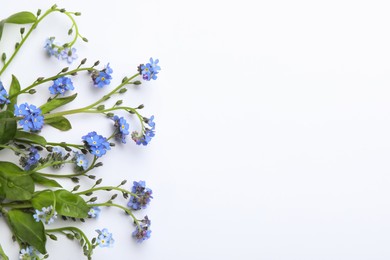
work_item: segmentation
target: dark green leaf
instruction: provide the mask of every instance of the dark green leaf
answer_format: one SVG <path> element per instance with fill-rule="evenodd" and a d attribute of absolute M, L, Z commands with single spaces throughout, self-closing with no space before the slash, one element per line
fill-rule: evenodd
<path fill-rule="evenodd" d="M 86 203 L 80 196 L 63 189 L 54 192 L 56 200 L 56 210 L 58 214 L 65 216 L 79 218 L 84 218 L 88 216 L 89 209 L 90 209 Z M 35 194 L 31 200 L 33 207 L 37 209 L 40 209 L 44 207 L 47 207 L 54 204 L 53 192 L 49 190 L 45 190 Z"/>
<path fill-rule="evenodd" d="M 45 119 L 45 123 L 53 127 L 62 131 L 67 131 L 71 129 L 72 127 L 70 122 L 66 118 L 62 116 L 59 116 L 57 117 Z"/>
<path fill-rule="evenodd" d="M 12 79 L 9 93 L 8 93 L 10 97 L 20 92 L 21 89 L 20 84 L 17 78 L 13 75 L 12 74 Z M 17 102 L 17 96 L 14 96 L 14 97 L 10 99 L 10 104 L 8 104 L 7 109 L 9 111 L 12 113 L 14 112 L 14 106 Z"/>
<path fill-rule="evenodd" d="M 62 188 L 62 187 L 57 181 L 44 177 L 43 176 L 35 172 L 31 174 L 31 176 L 35 182 L 36 183 L 49 187 L 57 187 Z"/>
<path fill-rule="evenodd" d="M 8 219 L 14 234 L 22 241 L 36 248 L 40 253 L 45 254 L 47 253 L 45 246 L 46 244 L 46 238 L 44 226 L 41 221 L 37 222 L 35 220 L 33 217 L 33 213 L 27 213 L 17 209 L 13 209 L 8 212 Z"/>
<path fill-rule="evenodd" d="M 37 19 L 35 15 L 33 13 L 24 11 L 22 12 L 21 12 L 14 14 L 7 18 L 5 22 L 7 23 L 20 24 L 25 24 L 34 23 Z"/>
<path fill-rule="evenodd" d="M 68 103 L 72 101 L 76 98 L 77 94 L 76 92 L 76 94 L 66 97 L 60 98 L 56 98 L 51 100 L 40 107 L 42 114 L 45 114 L 55 109 Z"/>
<path fill-rule="evenodd" d="M 44 137 L 34 133 L 26 132 L 17 130 L 15 135 L 14 137 L 15 139 L 28 141 L 31 143 L 38 144 L 44 146 L 48 143 L 47 142 Z"/>
<path fill-rule="evenodd" d="M 72 193 L 66 190 L 57 190 L 56 192 L 55 190 L 56 200 L 56 209 L 58 213 L 59 214 L 65 216 L 79 218 L 85 218 L 88 216 L 89 208 L 85 201 L 78 195 Z"/>
<path fill-rule="evenodd" d="M 28 175 L 21 169 L 13 163 L 2 161 L 4 162 L 0 162 L 0 186 L 1 194 L 6 198 L 10 200 L 30 200 L 34 191 L 34 183 L 32 177 Z"/>
<path fill-rule="evenodd" d="M 14 138 L 16 131 L 17 126 L 16 121 L 17 120 L 6 120 L 8 119 L 12 119 L 13 117 L 12 113 L 8 111 L 4 111 L 0 112 L 0 144 L 5 144 L 7 143 Z"/>

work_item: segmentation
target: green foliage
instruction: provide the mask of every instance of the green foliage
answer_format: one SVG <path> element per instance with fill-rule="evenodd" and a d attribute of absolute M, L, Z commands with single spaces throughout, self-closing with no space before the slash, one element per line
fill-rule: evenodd
<path fill-rule="evenodd" d="M 62 131 L 67 131 L 71 129 L 72 127 L 70 122 L 69 121 L 69 120 L 62 116 L 58 116 L 56 117 L 45 119 L 45 123 L 53 127 Z"/>
<path fill-rule="evenodd" d="M 56 98 L 51 100 L 40 107 L 42 114 L 45 114 L 55 109 L 73 101 L 77 96 L 77 92 L 76 94 L 69 96 L 61 98 Z"/>
<path fill-rule="evenodd" d="M 19 24 L 28 24 L 36 22 L 37 18 L 33 13 L 24 11 L 12 15 L 6 19 L 0 21 L 0 40 L 1 40 L 3 32 L 4 26 L 6 23 Z"/>
<path fill-rule="evenodd" d="M 45 138 L 39 135 L 34 133 L 17 130 L 15 135 L 14 138 L 15 140 L 19 140 L 28 141 L 29 143 L 43 145 L 41 146 L 45 146 L 47 143 Z"/>
<path fill-rule="evenodd" d="M 46 237 L 43 223 L 41 221 L 37 222 L 35 220 L 32 213 L 28 213 L 17 209 L 13 209 L 8 212 L 8 218 L 9 222 L 14 234 L 17 238 L 23 242 L 28 244 L 36 248 L 40 253 L 45 254 L 46 252 Z"/>
<path fill-rule="evenodd" d="M 17 102 L 17 93 L 19 93 L 21 89 L 20 84 L 17 78 L 13 75 L 12 74 L 12 79 L 9 94 L 9 96 L 13 98 L 10 98 L 10 104 L 8 104 L 7 109 L 9 111 L 13 113 L 14 111 L 14 106 Z"/>
<path fill-rule="evenodd" d="M 17 127 L 16 120 L 13 120 L 13 116 L 11 112 L 7 111 L 3 111 L 1 112 L 0 113 L 0 144 L 6 144 L 11 140 L 14 138 L 16 131 Z"/>
<path fill-rule="evenodd" d="M 24 171 L 14 164 L 9 162 L 0 162 L 0 197 L 5 198 L 9 200 L 18 200 L 22 201 L 31 199 L 34 191 L 34 182 L 31 176 L 27 174 Z"/>

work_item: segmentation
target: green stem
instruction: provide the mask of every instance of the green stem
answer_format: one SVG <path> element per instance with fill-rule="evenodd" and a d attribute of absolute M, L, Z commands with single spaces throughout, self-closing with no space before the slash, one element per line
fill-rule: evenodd
<path fill-rule="evenodd" d="M 84 147 L 84 145 L 73 144 L 65 143 L 48 142 L 47 142 L 47 145 L 55 146 L 59 146 L 64 148 L 67 147 L 73 147 L 79 149 L 85 148 Z"/>
<path fill-rule="evenodd" d="M 106 186 L 101 186 L 103 187 L 91 188 L 91 189 L 76 193 L 74 194 L 79 195 L 83 195 L 92 192 L 100 190 L 114 190 L 123 192 L 135 197 L 137 198 L 139 197 L 135 194 L 129 191 L 118 187 Z"/>
<path fill-rule="evenodd" d="M 89 204 L 89 206 L 93 207 L 106 206 L 108 207 L 113 206 L 119 208 L 123 210 L 131 216 L 139 228 L 140 229 L 141 229 L 140 226 L 139 221 L 134 215 L 131 210 L 127 208 L 117 204 L 111 203 L 98 203 L 94 204 Z"/>
<path fill-rule="evenodd" d="M 47 10 L 43 16 L 33 23 L 33 24 L 27 33 L 23 38 L 8 61 L 5 63 L 3 67 L 0 71 L 0 77 L 12 61 L 23 45 L 32 32 L 36 27 L 42 20 L 43 19 L 52 12 L 56 10 L 50 9 L 48 10 Z"/>
<path fill-rule="evenodd" d="M 8 203 L 0 204 L 1 207 L 6 207 L 15 209 L 22 208 L 32 208 L 32 204 L 29 202 L 25 202 L 21 203 Z"/>
<path fill-rule="evenodd" d="M 105 95 L 97 101 L 87 106 L 82 108 L 76 109 L 50 114 L 46 114 L 45 117 L 46 119 L 60 116 L 65 115 L 80 113 L 103 113 L 105 110 L 98 111 L 94 110 L 89 110 L 92 108 L 107 100 L 109 97 L 115 93 L 121 88 L 127 84 L 132 80 L 140 74 L 138 73 L 137 73 L 130 78 L 123 82 L 110 92 L 109 93 Z M 111 110 L 106 110 L 109 111 Z"/>
<path fill-rule="evenodd" d="M 73 174 L 53 174 L 41 173 L 35 172 L 38 174 L 45 177 L 55 177 L 62 178 L 75 177 L 85 175 L 85 173 L 84 172 Z"/>
<path fill-rule="evenodd" d="M 26 155 L 25 152 L 15 147 L 4 145 L 0 144 L 0 148 L 4 148 L 9 149 L 21 154 Z"/>
<path fill-rule="evenodd" d="M 88 249 L 89 253 L 88 255 L 89 257 L 92 253 L 93 248 L 91 243 L 87 236 L 79 229 L 75 227 L 61 227 L 63 228 L 50 229 L 46 229 L 46 232 L 52 232 L 52 233 L 56 232 L 64 234 L 63 230 L 71 231 L 71 232 L 80 234 L 84 240 L 87 244 L 89 251 Z"/>

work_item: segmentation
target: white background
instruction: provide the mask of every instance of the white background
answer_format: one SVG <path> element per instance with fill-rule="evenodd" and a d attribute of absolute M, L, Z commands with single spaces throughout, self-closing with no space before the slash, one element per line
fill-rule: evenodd
<path fill-rule="evenodd" d="M 141 218 L 146 212 L 152 220 L 152 238 L 139 246 L 130 238 L 133 227 L 129 219 L 114 208 L 103 211 L 101 217 L 83 226 L 90 237 L 94 236 L 94 229 L 107 227 L 117 240 L 113 249 L 96 249 L 94 259 L 209 259 L 276 259 L 281 260 L 344 259 L 390 259 L 390 178 L 389 174 L 390 138 L 390 89 L 390 21 L 388 1 L 329 0 L 325 1 L 253 1 L 206 0 L 190 1 L 167 0 L 129 1 L 72 1 L 56 1 L 59 6 L 84 13 L 78 19 L 81 32 L 90 40 L 88 44 L 81 42 L 77 45 L 79 56 L 110 63 L 114 70 L 114 84 L 118 84 L 123 76 L 133 74 L 138 64 L 146 62 L 150 56 L 160 59 L 162 70 L 157 81 L 144 84 L 138 88 L 130 87 L 125 100 L 130 106 L 145 103 L 144 116 L 156 115 L 157 135 L 148 147 L 139 147 L 130 142 L 125 146 L 118 146 L 103 158 L 105 165 L 94 173 L 104 178 L 104 183 L 115 185 L 125 178 L 129 180 L 145 180 L 156 195 L 148 210 L 138 213 Z M 42 45 L 46 37 L 57 35 L 59 41 L 65 41 L 69 22 L 61 15 L 52 15 L 36 31 L 2 79 L 7 85 L 14 73 L 24 85 L 29 85 L 37 76 L 53 74 L 67 64 L 44 56 Z M 47 139 L 80 142 L 80 137 L 91 130 L 107 135 L 111 130 L 109 122 L 98 116 L 89 117 L 77 115 L 70 117 L 75 129 L 68 134 L 45 128 Z M 57 242 L 49 242 L 50 259 L 84 259 L 78 245 L 62 238 Z M 52 5 L 52 1 L 2 0 L 0 17 L 22 10 L 45 9 Z M 94 90 L 85 75 L 76 82 L 81 95 L 71 107 L 89 103 L 107 90 Z M 17 255 L 17 246 L 12 247 L 5 223 L 0 223 L 0 241 L 13 260 Z M 16 26 L 7 26 L 0 49 L 10 50 L 18 36 Z M 36 96 L 25 100 L 39 104 L 43 100 Z M 136 121 L 132 120 L 132 127 L 137 128 Z M 9 153 L 0 156 L 11 158 Z"/>

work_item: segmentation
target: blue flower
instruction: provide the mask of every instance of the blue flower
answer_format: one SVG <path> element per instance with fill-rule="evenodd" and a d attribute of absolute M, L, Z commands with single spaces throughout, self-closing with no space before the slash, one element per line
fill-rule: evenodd
<path fill-rule="evenodd" d="M 76 53 L 76 48 L 64 48 L 61 52 L 61 56 L 63 60 L 68 60 L 66 61 L 70 64 L 79 57 L 78 56 Z"/>
<path fill-rule="evenodd" d="M 138 226 L 137 224 L 136 229 L 132 234 L 133 237 L 136 238 L 138 243 L 141 243 L 146 240 L 150 238 L 151 234 L 150 225 L 141 224 Z"/>
<path fill-rule="evenodd" d="M 23 104 L 22 103 L 19 107 L 15 104 L 14 109 L 15 107 L 15 116 L 22 117 L 22 118 L 19 122 L 19 123 L 23 128 L 26 131 L 38 131 L 42 129 L 44 121 L 44 117 L 42 116 L 41 111 L 40 109 L 33 105 L 29 105 L 27 103 Z"/>
<path fill-rule="evenodd" d="M 10 100 L 8 98 L 9 96 L 1 81 L 0 82 L 0 105 L 3 104 L 9 104 L 10 102 Z"/>
<path fill-rule="evenodd" d="M 41 211 L 37 210 L 36 208 L 35 213 L 33 216 L 36 222 L 42 221 L 43 222 L 46 224 L 50 224 L 54 222 L 54 221 L 57 217 L 57 212 L 52 208 L 54 207 L 51 206 L 47 207 L 43 207 Z"/>
<path fill-rule="evenodd" d="M 58 48 L 55 46 L 54 41 L 55 38 L 54 37 L 50 37 L 45 41 L 45 45 L 44 47 L 46 50 L 49 56 L 54 56 L 58 58 L 59 56 Z"/>
<path fill-rule="evenodd" d="M 53 85 L 50 87 L 49 88 L 51 94 L 60 94 L 64 95 L 66 91 L 74 90 L 74 87 L 72 82 L 70 78 L 66 77 L 61 77 L 53 81 Z"/>
<path fill-rule="evenodd" d="M 104 69 L 100 71 L 96 71 L 98 70 L 93 71 L 92 76 L 91 76 L 93 80 L 95 86 L 102 88 L 106 85 L 109 85 L 112 78 L 111 74 L 113 73 L 113 69 L 109 66 L 109 62 Z"/>
<path fill-rule="evenodd" d="M 29 154 L 26 156 L 20 158 L 20 163 L 24 168 L 25 170 L 29 170 L 33 168 L 38 164 L 40 157 L 40 155 L 35 147 L 31 146 L 29 149 Z"/>
<path fill-rule="evenodd" d="M 140 134 L 136 131 L 132 132 L 132 138 L 136 143 L 137 145 L 141 145 L 141 144 L 145 146 L 149 144 L 149 143 L 155 135 L 155 126 L 154 117 L 153 115 L 148 119 L 149 118 L 144 118 L 144 121 L 150 128 L 145 127 L 144 132 L 143 134 Z"/>
<path fill-rule="evenodd" d="M 99 207 L 93 207 L 89 209 L 88 215 L 92 218 L 98 218 L 100 214 L 101 210 Z"/>
<path fill-rule="evenodd" d="M 143 79 L 149 81 L 152 79 L 155 80 L 157 79 L 157 75 L 161 69 L 161 67 L 157 65 L 159 63 L 159 59 L 153 60 L 153 58 L 150 58 L 150 63 L 145 64 L 147 65 L 141 64 L 138 69 L 140 74 L 141 74 Z"/>
<path fill-rule="evenodd" d="M 151 128 L 153 131 L 155 128 L 155 122 L 153 121 L 154 119 L 154 115 L 153 115 L 148 119 L 146 119 L 146 122 Z"/>
<path fill-rule="evenodd" d="M 109 231 L 105 228 L 102 230 L 97 230 L 95 231 L 99 234 L 97 240 L 97 244 L 101 247 L 112 247 L 115 241 L 112 236 L 112 233 L 108 232 Z"/>
<path fill-rule="evenodd" d="M 85 155 L 81 153 L 76 152 L 74 157 L 74 161 L 75 161 L 77 166 L 82 167 L 85 171 L 88 167 L 88 161 Z"/>
<path fill-rule="evenodd" d="M 100 157 L 107 153 L 106 152 L 106 151 L 111 149 L 109 143 L 106 138 L 100 135 L 99 135 L 94 131 L 93 131 L 82 137 L 83 141 L 84 139 L 84 144 L 91 154 L 96 155 L 94 156 Z"/>
<path fill-rule="evenodd" d="M 127 206 L 133 209 L 134 210 L 139 210 L 142 208 L 146 208 L 152 198 L 152 190 L 148 188 L 146 188 L 145 183 L 145 181 L 141 181 L 137 182 L 135 181 L 134 180 L 133 185 L 131 192 L 137 196 L 131 195 L 131 196 Z"/>
<path fill-rule="evenodd" d="M 28 247 L 21 249 L 19 256 L 19 259 L 24 260 L 37 260 L 42 259 L 39 256 L 39 252 L 33 247 L 32 246 L 28 246 Z"/>
<path fill-rule="evenodd" d="M 129 125 L 126 120 L 122 117 L 115 116 L 112 118 L 115 122 L 114 126 L 116 127 L 116 132 L 115 136 L 118 141 L 119 139 L 122 143 L 126 143 L 126 136 L 129 135 Z"/>

